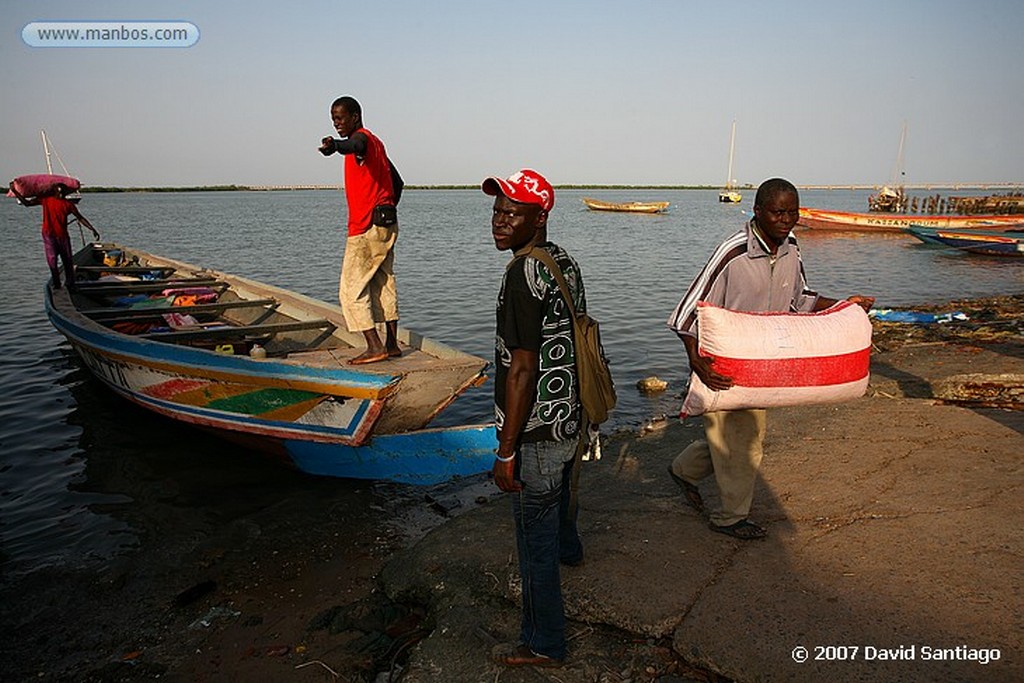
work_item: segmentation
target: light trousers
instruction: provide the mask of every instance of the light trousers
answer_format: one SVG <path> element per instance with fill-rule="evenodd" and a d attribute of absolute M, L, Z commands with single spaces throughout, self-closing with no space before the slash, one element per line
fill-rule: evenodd
<path fill-rule="evenodd" d="M 679 477 L 695 485 L 713 473 L 720 493 L 721 507 L 710 514 L 710 521 L 719 526 L 730 525 L 747 518 L 752 502 L 754 488 L 763 452 L 763 442 L 766 426 L 766 411 L 762 409 L 748 409 L 704 413 L 705 440 L 698 440 L 686 447 L 673 461 L 672 470 Z"/>

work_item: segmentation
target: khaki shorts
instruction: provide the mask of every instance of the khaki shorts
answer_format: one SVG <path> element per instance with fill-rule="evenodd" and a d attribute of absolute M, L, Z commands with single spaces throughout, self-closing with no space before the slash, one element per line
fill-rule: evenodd
<path fill-rule="evenodd" d="M 347 237 L 339 284 L 339 299 L 349 331 L 369 331 L 378 323 L 398 320 L 397 291 L 394 273 L 394 247 L 398 234 L 398 224 L 388 227 L 372 226 L 362 235 Z"/>

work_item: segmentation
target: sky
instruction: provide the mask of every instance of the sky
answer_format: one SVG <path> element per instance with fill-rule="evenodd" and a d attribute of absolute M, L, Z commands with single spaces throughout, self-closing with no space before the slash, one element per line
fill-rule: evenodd
<path fill-rule="evenodd" d="M 904 172 L 907 183 L 1024 182 L 1024 39 L 1024 4 L 1017 0 L 887 0 L 839 1 L 587 0 L 377 0 L 373 2 L 151 1 L 0 2 L 0 179 L 46 171 L 39 131 L 44 129 L 70 173 L 87 185 L 147 186 L 340 184 L 342 165 L 315 152 L 321 137 L 333 134 L 328 105 L 343 93 L 361 101 L 365 126 L 378 135 L 409 185 L 474 184 L 489 175 L 507 175 L 522 167 L 536 168 L 556 184 L 721 185 L 726 182 L 731 122 L 737 122 L 733 178 L 743 185 L 782 175 L 799 185 L 882 184 L 892 179 L 905 122 Z M 47 21 L 188 21 L 200 30 L 192 47 L 31 47 L 22 34 L 28 23 Z"/>

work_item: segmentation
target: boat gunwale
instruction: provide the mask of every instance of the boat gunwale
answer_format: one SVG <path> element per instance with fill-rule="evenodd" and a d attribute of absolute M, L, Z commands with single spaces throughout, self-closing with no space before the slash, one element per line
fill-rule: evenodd
<path fill-rule="evenodd" d="M 304 294 L 242 276 L 199 266 L 175 259 L 156 255 L 137 249 L 118 245 L 120 248 L 140 257 L 170 264 L 178 269 L 207 273 L 229 283 L 229 290 L 240 291 L 256 295 L 262 292 L 279 297 L 280 305 L 277 312 L 290 317 L 297 317 L 289 311 L 292 305 L 299 309 L 306 305 L 316 310 L 318 315 L 339 324 L 336 331 L 339 335 L 350 335 L 352 341 L 343 340 L 355 347 L 361 342 L 361 336 L 347 331 L 340 307 Z M 426 337 L 400 326 L 398 332 L 399 340 L 408 346 L 439 359 L 448 360 L 459 358 L 487 363 L 488 361 L 431 338 Z"/>
<path fill-rule="evenodd" d="M 53 293 L 47 286 L 45 294 L 46 311 L 54 327 L 72 342 L 115 360 L 132 363 L 155 370 L 216 380 L 262 384 L 363 398 L 381 398 L 394 390 L 403 375 L 372 375 L 342 368 L 318 367 L 271 358 L 256 359 L 241 355 L 227 355 L 211 350 L 120 333 L 91 320 L 71 304 L 76 315 L 70 316 L 59 310 L 52 300 Z"/>

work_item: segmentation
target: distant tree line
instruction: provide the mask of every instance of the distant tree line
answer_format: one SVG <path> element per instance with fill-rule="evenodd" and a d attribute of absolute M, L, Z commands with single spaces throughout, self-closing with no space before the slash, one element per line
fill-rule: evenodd
<path fill-rule="evenodd" d="M 176 192 L 212 192 L 235 191 L 286 191 L 291 188 L 271 188 L 232 184 L 227 185 L 133 187 L 103 186 L 83 186 L 80 191 L 84 193 L 118 193 L 137 192 L 141 193 Z M 719 186 L 705 185 L 649 185 L 605 184 L 567 184 L 563 185 L 555 185 L 555 189 L 603 190 L 708 190 L 719 189 Z M 406 185 L 404 189 L 421 190 L 470 190 L 479 189 L 479 184 L 441 184 L 439 185 Z M 736 186 L 741 189 L 753 189 L 753 185 L 746 184 Z"/>
<path fill-rule="evenodd" d="M 99 186 L 83 186 L 79 191 L 83 193 L 111 193 L 134 192 L 197 192 L 220 191 L 246 191 L 252 188 L 247 186 L 237 185 L 213 185 L 211 186 L 167 187 L 131 187 Z"/>

